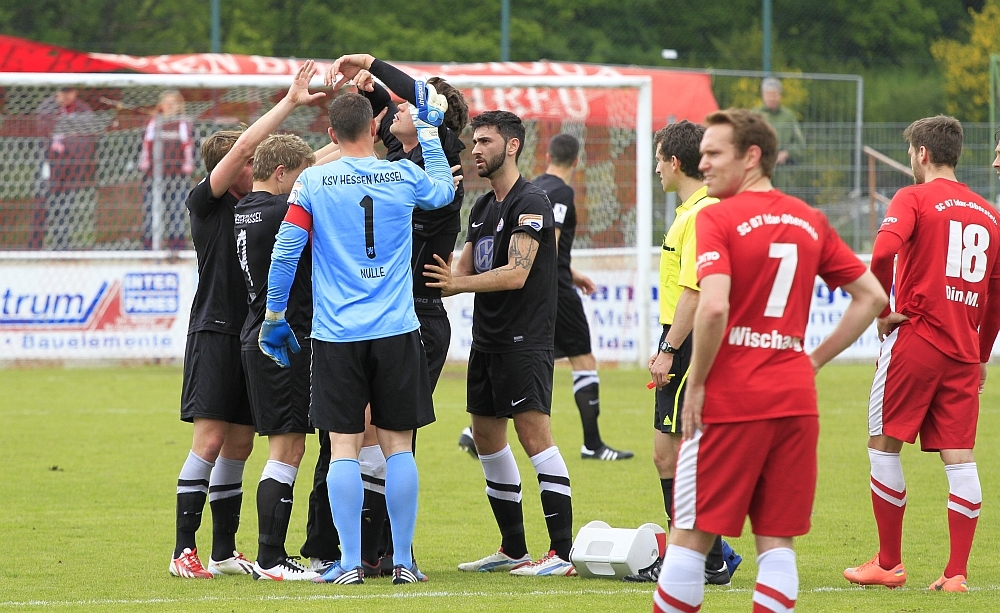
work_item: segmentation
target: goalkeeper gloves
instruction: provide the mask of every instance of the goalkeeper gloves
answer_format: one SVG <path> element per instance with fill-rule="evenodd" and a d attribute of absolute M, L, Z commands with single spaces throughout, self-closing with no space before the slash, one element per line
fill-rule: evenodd
<path fill-rule="evenodd" d="M 409 110 L 419 137 L 423 139 L 437 137 L 437 128 L 442 124 L 448 105 L 446 98 L 437 92 L 434 87 L 423 81 L 415 81 L 415 104 L 409 106 Z"/>
<path fill-rule="evenodd" d="M 292 330 L 284 317 L 284 312 L 276 312 L 267 310 L 261 327 L 258 342 L 259 346 L 265 355 L 272 359 L 282 368 L 290 368 L 290 361 L 288 353 L 289 348 L 294 354 L 300 352 L 300 346 Z"/>

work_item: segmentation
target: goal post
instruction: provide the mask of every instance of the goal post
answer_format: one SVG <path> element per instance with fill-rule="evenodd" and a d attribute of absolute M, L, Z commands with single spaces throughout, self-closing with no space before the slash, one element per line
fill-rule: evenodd
<path fill-rule="evenodd" d="M 67 289 L 84 276 L 69 271 L 100 261 L 116 263 L 106 267 L 110 276 L 127 262 L 137 262 L 135 269 L 154 269 L 156 260 L 190 266 L 192 257 L 186 211 L 170 193 L 170 184 L 185 192 L 205 173 L 199 143 L 216 130 L 254 121 L 280 100 L 292 80 L 289 75 L 149 74 L 102 73 L 98 74 L 0 73 L 0 265 L 32 266 L 46 261 L 55 278 L 51 287 L 21 293 L 38 297 L 16 303 L 26 313 L 34 303 L 41 312 L 44 296 L 73 294 L 73 305 L 111 300 L 97 290 L 106 285 L 147 305 L 167 294 L 182 302 L 190 280 L 181 273 L 179 295 L 163 289 L 163 275 L 99 281 L 95 275 L 92 288 Z M 543 172 L 547 138 L 561 131 L 573 133 L 582 140 L 577 206 L 581 217 L 574 251 L 575 265 L 606 279 L 604 293 L 619 300 L 618 311 L 598 310 L 599 303 L 585 299 L 588 314 L 614 320 L 620 331 L 604 350 L 594 346 L 598 360 L 645 364 L 655 337 L 653 247 L 653 86 L 651 77 L 610 75 L 482 76 L 444 74 L 446 81 L 465 92 L 494 91 L 498 101 L 515 92 L 581 99 L 617 89 L 600 103 L 610 108 L 604 124 L 595 125 L 569 105 L 546 116 L 526 119 L 527 138 L 519 166 L 527 179 Z M 152 110 L 169 91 L 181 92 L 195 150 L 194 170 L 173 185 L 165 139 L 176 137 L 177 127 L 153 120 Z M 280 130 L 298 134 L 315 149 L 328 142 L 326 111 L 327 100 L 297 109 Z M 71 117 L 46 116 L 42 109 L 64 88 L 73 88 L 86 110 Z M 463 220 L 477 197 L 490 189 L 487 181 L 467 171 Z M 80 151 L 86 162 L 58 160 L 57 151 Z M 42 269 L 22 268 L 18 279 L 36 279 Z M 493 108 L 469 99 L 471 115 Z M 155 134 L 143 167 L 143 138 Z M 310 86 L 331 93 L 317 77 Z M 28 314 L 26 326 L 42 316 Z M 140 325 L 127 317 L 122 326 Z M 467 145 L 472 135 L 467 131 L 461 136 Z"/>

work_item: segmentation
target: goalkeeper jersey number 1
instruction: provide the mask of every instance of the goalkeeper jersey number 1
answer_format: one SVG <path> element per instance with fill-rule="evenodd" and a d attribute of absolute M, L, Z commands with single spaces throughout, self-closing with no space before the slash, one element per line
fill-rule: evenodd
<path fill-rule="evenodd" d="M 410 265 L 412 239 L 411 218 L 415 206 L 428 209 L 439 208 L 451 202 L 455 191 L 453 185 L 433 180 L 421 169 L 410 161 L 389 162 L 372 157 L 357 158 L 345 157 L 334 162 L 304 170 L 289 197 L 289 204 L 301 207 L 312 217 L 313 283 L 314 308 L 312 337 L 326 342 L 344 342 L 368 340 L 402 334 L 418 329 L 419 323 L 414 311 Z"/>

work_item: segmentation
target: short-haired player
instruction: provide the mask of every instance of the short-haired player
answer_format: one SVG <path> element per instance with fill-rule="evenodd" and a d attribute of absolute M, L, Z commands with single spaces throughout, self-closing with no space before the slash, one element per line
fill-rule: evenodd
<path fill-rule="evenodd" d="M 454 274 L 448 261 L 436 255 L 437 265 L 426 265 L 426 274 L 445 296 L 474 291 L 473 338 L 468 370 L 467 409 L 472 416 L 472 432 L 484 472 L 487 495 L 503 539 L 499 551 L 474 562 L 459 564 L 459 570 L 476 572 L 499 571 L 532 576 L 572 576 L 577 572 L 568 559 L 572 541 L 572 503 L 568 469 L 552 438 L 549 421 L 553 367 L 553 326 L 556 310 L 556 246 L 551 204 L 542 190 L 521 178 L 516 163 L 524 142 L 525 128 L 519 117 L 507 111 L 488 111 L 473 118 L 473 156 L 479 176 L 489 179 L 493 190 L 480 197 L 471 210 L 466 241 Z M 536 471 L 550 540 L 549 553 L 532 564 L 525 540 L 519 471 L 506 437 L 510 419 Z"/>
<path fill-rule="evenodd" d="M 557 308 L 554 345 L 556 358 L 567 357 L 572 368 L 574 398 L 582 421 L 584 440 L 581 449 L 581 458 L 607 461 L 621 460 L 633 457 L 633 452 L 609 447 L 602 440 L 598 423 L 600 411 L 599 380 L 596 360 L 592 352 L 589 326 L 577 288 L 589 295 L 597 289 L 591 279 L 571 267 L 571 252 L 575 236 L 577 219 L 574 191 L 570 183 L 578 162 L 580 143 L 573 135 L 562 133 L 550 139 L 546 155 L 547 167 L 544 173 L 530 182 L 545 191 L 552 205 L 558 251 L 557 264 Z"/>
<path fill-rule="evenodd" d="M 198 258 L 198 285 L 193 302 L 185 352 L 180 419 L 194 423 L 192 447 L 178 477 L 175 548 L 168 571 L 173 575 L 188 578 L 208 578 L 221 574 L 251 574 L 253 565 L 236 550 L 235 541 L 242 501 L 242 479 L 245 462 L 252 450 L 254 431 L 241 359 L 240 334 L 248 313 L 246 290 L 233 232 L 236 203 L 252 189 L 252 159 L 257 146 L 297 108 L 323 97 L 325 93 L 308 93 L 309 81 L 316 72 L 312 61 L 303 62 L 286 96 L 244 132 L 222 131 L 210 136 L 201 147 L 208 176 L 191 191 L 185 204 L 190 212 L 192 237 Z M 207 570 L 198 558 L 195 535 L 200 525 L 206 497 L 210 502 L 213 519 L 213 547 Z"/>
<path fill-rule="evenodd" d="M 419 82 L 418 102 L 412 109 L 425 158 L 426 172 L 408 161 L 390 162 L 374 157 L 374 143 L 377 127 L 369 101 L 356 93 L 341 94 L 330 104 L 330 137 L 340 145 L 341 159 L 303 172 L 289 197 L 289 208 L 273 249 L 265 320 L 261 328 L 260 345 L 265 354 L 288 367 L 286 348 L 299 349 L 293 332 L 285 318 L 289 291 L 302 250 L 311 239 L 313 263 L 312 381 L 310 415 L 313 425 L 330 433 L 332 459 L 327 479 L 332 516 L 341 540 L 342 557 L 315 581 L 357 585 L 364 582 L 361 560 L 361 519 L 364 495 L 359 459 L 366 423 L 366 407 L 370 406 L 370 422 L 376 426 L 379 444 L 386 456 L 385 494 L 388 513 L 393 529 L 393 584 L 418 582 L 410 552 L 417 516 L 418 476 L 412 452 L 413 430 L 435 421 L 427 365 L 419 334 L 419 322 L 414 311 L 410 264 L 413 208 L 443 208 L 454 199 L 455 186 L 437 133 L 447 102 L 429 86 Z"/>
<path fill-rule="evenodd" d="M 783 612 L 794 609 L 799 588 L 793 537 L 808 533 L 815 491 L 818 424 L 814 372 L 857 339 L 888 301 L 877 280 L 838 236 L 821 212 L 772 188 L 770 180 L 777 154 L 777 136 L 757 112 L 729 109 L 708 115 L 699 166 L 711 196 L 722 200 L 697 214 L 697 264 L 700 294 L 692 332 L 694 345 L 682 417 L 684 440 L 679 451 L 674 486 L 674 512 L 669 544 L 654 596 L 654 612 L 699 611 L 703 601 L 705 556 L 719 534 L 739 536 L 749 514 L 758 550 L 758 572 L 752 597 L 755 611 Z M 817 274 L 832 288 L 841 287 L 853 298 L 835 329 L 810 355 L 804 352 L 803 340 Z"/>
<path fill-rule="evenodd" d="M 659 475 L 669 527 L 673 514 L 673 492 L 677 453 L 681 442 L 681 415 L 693 343 L 691 333 L 700 289 L 697 282 L 696 260 L 697 246 L 695 223 L 700 210 L 719 202 L 708 195 L 703 175 L 698 168 L 700 161 L 699 147 L 705 132 L 704 126 L 684 120 L 662 128 L 654 136 L 656 167 L 664 192 L 676 192 L 681 202 L 677 208 L 675 218 L 664 237 L 660 257 L 659 299 L 662 330 L 657 351 L 649 360 L 649 369 L 656 388 L 654 416 L 654 442 L 653 461 Z M 705 579 L 708 584 L 727 585 L 742 559 L 719 536 L 706 558 Z M 659 559 L 647 568 L 624 578 L 630 582 L 656 582 L 663 559 Z"/>
<path fill-rule="evenodd" d="M 904 443 L 914 443 L 919 434 L 922 451 L 940 453 L 949 486 L 947 509 L 951 552 L 941 577 L 929 586 L 932 591 L 968 592 L 968 560 L 983 498 L 974 453 L 980 398 L 985 383 L 986 369 L 1000 324 L 1000 230 L 997 210 L 955 178 L 955 170 L 963 145 L 962 126 L 955 118 L 939 116 L 916 120 L 904 132 L 915 183 L 896 192 L 874 242 L 871 269 L 887 292 L 892 284 L 895 263 L 895 308 L 886 307 L 877 320 L 882 345 L 870 396 L 868 453 L 871 467 L 871 496 L 879 537 L 879 550 L 872 560 L 843 572 L 851 583 L 899 587 L 908 579 L 901 557 L 902 522 L 908 498 L 899 454 Z"/>
<path fill-rule="evenodd" d="M 415 311 L 420 322 L 420 337 L 427 357 L 432 393 L 435 388 L 446 359 L 451 339 L 451 327 L 439 289 L 426 286 L 422 271 L 425 264 L 434 262 L 435 253 L 446 260 L 452 255 L 461 225 L 461 211 L 465 190 L 459 174 L 454 200 L 447 206 L 432 210 L 415 209 L 413 215 L 413 240 L 411 262 Z M 377 137 L 386 148 L 386 161 L 410 160 L 419 167 L 424 167 L 423 151 L 408 107 L 416 103 L 414 79 L 391 64 L 367 54 L 353 54 L 340 57 L 327 72 L 327 81 L 333 83 L 336 76 L 354 81 L 359 93 L 370 100 L 375 114 L 385 113 L 379 124 Z M 384 535 L 386 512 L 384 492 L 385 458 L 377 443 L 373 429 L 368 429 L 360 457 L 365 489 L 365 510 L 362 539 L 362 562 L 367 576 L 392 573 L 392 540 Z M 453 171 L 461 169 L 461 153 L 466 147 L 459 136 L 468 123 L 468 107 L 461 92 L 440 78 L 432 77 L 426 82 L 448 101 L 448 107 L 438 131 L 441 146 Z M 391 100 L 390 91 L 404 101 L 398 106 Z M 373 77 L 377 77 L 385 87 L 376 82 Z M 383 541 L 388 549 L 381 551 Z M 417 572 L 422 580 L 427 577 Z"/>
<path fill-rule="evenodd" d="M 247 389 L 256 432 L 268 438 L 269 456 L 257 488 L 258 552 L 252 575 L 257 580 L 311 580 L 318 575 L 288 557 L 284 545 L 292 508 L 294 483 L 305 448 L 306 435 L 313 432 L 309 419 L 310 360 L 311 354 L 309 339 L 312 315 L 311 259 L 308 255 L 300 259 L 290 293 L 286 318 L 304 351 L 290 356 L 290 368 L 282 368 L 261 353 L 257 342 L 264 318 L 271 256 L 277 232 L 288 208 L 287 198 L 300 173 L 315 161 L 314 153 L 300 137 L 287 134 L 270 136 L 258 146 L 254 156 L 252 190 L 237 204 L 234 229 L 238 255 L 250 300 L 248 316 L 241 332 L 242 358 L 247 381 Z"/>

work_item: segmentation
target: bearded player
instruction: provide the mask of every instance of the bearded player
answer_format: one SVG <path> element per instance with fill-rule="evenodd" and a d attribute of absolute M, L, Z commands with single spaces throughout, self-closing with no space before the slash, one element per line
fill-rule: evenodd
<path fill-rule="evenodd" d="M 792 538 L 808 533 L 816 483 L 816 447 L 819 429 L 814 372 L 858 338 L 888 301 L 876 279 L 837 235 L 823 214 L 801 201 L 773 189 L 770 179 L 779 149 L 775 132 L 758 113 L 728 109 L 710 114 L 700 148 L 702 155 L 699 170 L 704 174 L 709 196 L 723 200 L 700 211 L 696 222 L 698 279 L 701 292 L 694 320 L 692 357 L 682 417 L 683 439 L 676 466 L 673 525 L 654 601 L 654 612 L 691 612 L 700 610 L 704 595 L 705 558 L 717 535 L 739 536 L 749 514 L 758 550 L 758 574 L 753 595 L 754 611 L 781 613 L 794 609 L 799 584 Z M 809 356 L 804 352 L 803 339 L 817 274 L 832 287 L 842 287 L 853 299 L 835 330 Z"/>
<path fill-rule="evenodd" d="M 952 117 L 939 116 L 915 121 L 904 132 L 916 184 L 898 191 L 891 201 L 874 244 L 871 268 L 886 291 L 892 286 L 895 260 L 895 309 L 885 308 L 878 318 L 878 330 L 882 345 L 869 403 L 869 446 L 871 496 L 879 537 L 879 550 L 872 560 L 843 572 L 851 583 L 899 587 L 908 579 L 901 558 L 902 525 L 907 496 L 900 458 L 903 443 L 914 443 L 919 433 L 922 451 L 940 453 L 949 486 L 947 510 L 951 551 L 942 576 L 929 586 L 932 591 L 967 592 L 967 563 L 983 499 L 974 452 L 980 398 L 986 378 L 986 368 L 1000 324 L 1000 268 L 995 263 L 1000 250 L 997 211 L 954 177 L 964 137 L 960 123 Z"/>
<path fill-rule="evenodd" d="M 543 576 L 573 576 L 577 572 L 568 560 L 572 541 L 572 500 L 568 470 L 549 428 L 553 369 L 553 324 L 556 312 L 556 245 L 551 204 L 543 191 L 521 177 L 517 165 L 526 131 L 519 117 L 507 111 L 488 111 L 473 118 L 473 154 L 479 175 L 489 179 L 493 190 L 480 197 L 470 212 L 469 231 L 455 273 L 444 259 L 436 255 L 437 265 L 426 265 L 426 274 L 445 296 L 466 292 L 476 293 L 473 315 L 473 339 L 468 368 L 467 410 L 472 416 L 472 432 L 484 472 L 487 495 L 503 540 L 499 551 L 481 559 L 459 565 L 459 570 L 471 572 L 507 571 L 516 575 Z M 536 471 L 550 542 L 549 553 L 532 563 L 525 540 L 519 471 L 506 437 L 510 420 Z"/>

